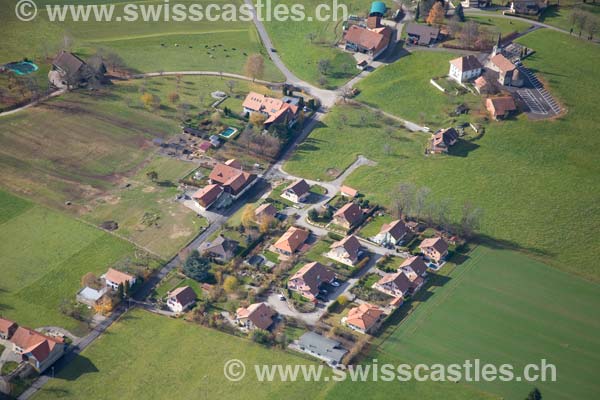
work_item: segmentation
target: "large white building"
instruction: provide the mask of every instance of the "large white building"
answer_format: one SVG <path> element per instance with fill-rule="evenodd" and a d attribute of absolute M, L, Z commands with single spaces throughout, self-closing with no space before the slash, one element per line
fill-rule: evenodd
<path fill-rule="evenodd" d="M 476 78 L 481 75 L 483 69 L 482 65 L 476 57 L 472 55 L 469 55 L 450 60 L 449 77 L 457 82 L 462 83 L 469 81 Z"/>

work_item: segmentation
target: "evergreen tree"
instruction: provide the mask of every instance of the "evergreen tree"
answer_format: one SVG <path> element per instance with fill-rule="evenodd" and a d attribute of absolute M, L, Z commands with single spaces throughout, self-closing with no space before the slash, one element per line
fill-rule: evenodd
<path fill-rule="evenodd" d="M 119 299 L 123 299 L 124 297 L 124 286 L 121 282 L 118 286 L 117 293 Z"/>
<path fill-rule="evenodd" d="M 457 19 L 461 22 L 464 22 L 465 20 L 464 11 L 463 7 L 461 3 L 458 3 L 458 4 L 455 9 L 454 16 Z"/>
<path fill-rule="evenodd" d="M 528 395 L 526 399 L 527 400 L 542 400 L 542 396 L 541 393 L 538 388 L 534 388 Z"/>
<path fill-rule="evenodd" d="M 420 1 L 418 1 L 417 4 L 415 11 L 415 21 L 418 22 L 420 15 Z"/>

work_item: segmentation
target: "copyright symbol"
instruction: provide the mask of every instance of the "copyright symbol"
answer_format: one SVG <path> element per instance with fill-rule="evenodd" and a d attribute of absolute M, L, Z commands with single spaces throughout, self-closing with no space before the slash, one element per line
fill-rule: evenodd
<path fill-rule="evenodd" d="M 30 0 L 19 0 L 15 7 L 15 12 L 18 19 L 24 22 L 32 21 L 36 17 L 37 13 L 37 7 L 34 1 Z"/>
<path fill-rule="evenodd" d="M 224 374 L 226 378 L 230 381 L 235 382 L 242 380 L 244 377 L 246 372 L 246 368 L 244 364 L 241 360 L 235 359 L 231 359 L 224 363 Z"/>

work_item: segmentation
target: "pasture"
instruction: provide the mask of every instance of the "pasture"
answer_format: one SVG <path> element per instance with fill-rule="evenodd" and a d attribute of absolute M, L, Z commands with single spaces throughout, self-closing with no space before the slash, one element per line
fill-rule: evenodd
<path fill-rule="evenodd" d="M 209 94 L 217 90 L 226 92 L 231 96 L 228 101 L 234 112 L 241 112 L 241 100 L 249 90 L 269 92 L 266 88 L 249 82 L 200 76 L 178 77 L 171 76 L 142 79 L 120 82 L 101 92 L 94 94 L 82 91 L 72 92 L 36 107 L 0 119 L 0 163 L 3 173 L 0 177 L 1 186 L 45 205 L 66 210 L 96 224 L 115 219 L 122 228 L 117 232 L 164 258 L 170 257 L 206 225 L 206 220 L 196 218 L 194 213 L 173 201 L 178 181 L 193 169 L 193 164 L 171 159 L 157 158 L 153 138 L 167 139 L 180 131 L 181 105 L 186 104 L 186 113 L 211 112 L 211 104 L 216 101 Z M 157 227 L 144 227 L 139 223 L 144 212 L 157 212 L 162 216 Z M 146 92 L 153 94 L 162 102 L 158 109 L 147 109 L 139 98 Z M 160 177 L 157 183 L 150 182 L 146 175 L 149 170 L 155 170 Z M 170 101 L 168 96 L 176 92 L 180 98 L 177 102 Z"/>
<path fill-rule="evenodd" d="M 557 32 L 538 31 L 518 40 L 537 51 L 534 55 L 526 59 L 525 64 L 537 72 L 569 112 L 557 120 L 533 122 L 522 115 L 507 121 L 489 123 L 483 137 L 475 141 L 458 143 L 447 156 L 425 157 L 423 151 L 429 135 L 393 129 L 389 131 L 366 111 L 359 112 L 347 106 L 335 109 L 299 148 L 285 167 L 291 173 L 313 179 L 333 179 L 327 171 L 344 171 L 360 153 L 379 163 L 376 167 L 362 167 L 351 175 L 346 183 L 364 193 L 370 193 L 377 203 L 391 205 L 391 192 L 399 183 L 407 182 L 431 188 L 433 199 L 449 199 L 451 203 L 451 217 L 457 221 L 463 202 L 469 201 L 483 209 L 484 215 L 481 228 L 482 239 L 494 241 L 508 248 L 524 251 L 558 268 L 594 281 L 600 281 L 600 270 L 595 259 L 600 247 L 596 232 L 600 219 L 597 203 L 600 188 L 595 178 L 599 172 L 596 160 L 600 145 L 595 127 L 600 123 L 595 108 L 594 96 L 600 90 L 597 66 L 600 62 L 600 50 L 595 46 Z M 380 89 L 377 105 L 387 111 L 410 119 L 418 116 L 420 109 L 436 111 L 436 90 L 425 81 L 421 83 L 421 93 L 394 85 L 383 86 L 382 81 L 399 79 L 395 67 L 419 55 L 415 54 L 375 73 L 363 81 L 365 91 L 358 99 L 368 96 L 372 83 Z M 383 102 L 384 98 L 394 98 L 395 102 Z M 366 115 L 364 124 L 360 119 L 361 113 Z"/>
<path fill-rule="evenodd" d="M 377 70 L 356 85 L 360 92 L 356 99 L 372 106 L 394 114 L 418 124 L 428 126 L 432 129 L 437 129 L 457 118 L 448 116 L 460 104 L 467 104 L 471 110 L 471 114 L 476 114 L 482 107 L 482 99 L 472 94 L 451 96 L 442 92 L 430 84 L 430 79 L 447 75 L 449 67 L 449 61 L 458 55 L 445 52 L 432 52 L 415 50 L 391 64 Z M 386 101 L 391 98 L 395 101 Z M 463 115 L 459 119 L 464 119 Z"/>
<path fill-rule="evenodd" d="M 83 333 L 87 329 L 81 323 L 60 313 L 59 306 L 63 300 L 74 300 L 75 295 L 80 286 L 81 277 L 88 272 L 102 274 L 108 267 L 134 252 L 134 246 L 88 225 L 59 213 L 4 192 L 0 190 L 0 263 L 1 267 L 0 294 L 0 315 L 13 319 L 26 326 L 36 327 L 47 326 L 60 326 L 78 333 Z"/>
<path fill-rule="evenodd" d="M 66 42 L 69 49 L 86 57 L 98 51 L 116 53 L 131 70 L 141 72 L 196 70 L 212 70 L 241 73 L 248 54 L 264 52 L 256 31 L 251 22 L 210 21 L 206 20 L 177 22 L 172 20 L 166 22 L 162 19 L 145 23 L 140 19 L 132 22 L 80 21 L 50 22 L 44 4 L 72 4 L 67 2 L 38 1 L 39 15 L 33 22 L 20 22 L 14 14 L 14 1 L 0 0 L 0 18 L 3 22 L 0 32 L 5 40 L 0 52 L 0 63 L 28 58 L 40 64 L 47 64 L 51 58 Z M 80 3 L 113 5 L 115 17 L 123 14 L 123 2 L 102 0 L 81 2 Z M 282 80 L 282 76 L 265 56 L 265 79 Z M 165 2 L 154 0 L 146 2 L 133 1 L 138 7 L 163 6 Z M 241 1 L 217 0 L 214 4 L 241 4 Z M 196 2 L 189 0 L 183 0 L 177 3 L 188 6 Z M 208 54 L 205 46 L 217 48 Z"/>
<path fill-rule="evenodd" d="M 600 314 L 597 307 L 600 300 L 600 291 L 598 285 L 556 270 L 514 252 L 479 246 L 469 254 L 467 261 L 456 267 L 447 283 L 424 295 L 427 299 L 421 303 L 411 315 L 398 325 L 389 327 L 376 340 L 371 356 L 400 362 L 433 364 L 440 363 L 447 365 L 476 359 L 497 365 L 508 363 L 514 365 L 515 376 L 520 376 L 524 365 L 545 359 L 557 367 L 557 382 L 486 382 L 472 383 L 478 389 L 497 394 L 505 398 L 524 398 L 534 385 L 539 387 L 544 398 L 555 399 L 593 398 L 600 389 L 595 373 L 600 366 L 597 356 L 600 346 L 600 339 L 596 333 L 600 327 Z"/>

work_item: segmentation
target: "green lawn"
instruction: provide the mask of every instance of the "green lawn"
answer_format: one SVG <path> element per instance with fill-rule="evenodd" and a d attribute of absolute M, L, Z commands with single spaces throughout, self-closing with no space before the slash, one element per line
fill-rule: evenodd
<path fill-rule="evenodd" d="M 569 20 L 572 13 L 577 9 L 588 12 L 595 15 L 598 18 L 600 18 L 600 3 L 593 4 L 591 3 L 586 4 L 580 3 L 575 7 L 569 7 L 564 5 L 564 1 L 560 3 L 563 5 L 559 8 L 552 7 L 547 9 L 543 15 L 541 21 L 547 24 L 555 26 L 568 31 L 573 27 Z M 577 28 L 574 28 L 574 34 L 578 35 L 579 32 Z M 586 38 L 586 33 L 583 33 L 581 37 Z"/>
<path fill-rule="evenodd" d="M 318 0 L 306 0 L 301 3 L 305 6 L 307 16 L 313 17 L 313 21 L 306 20 L 299 22 L 290 21 L 280 22 L 275 20 L 264 23 L 275 48 L 288 68 L 300 78 L 316 85 L 320 85 L 319 80 L 321 76 L 318 66 L 319 59 L 328 59 L 331 64 L 331 69 L 325 76 L 326 80 L 325 87 L 336 87 L 341 85 L 357 74 L 356 61 L 350 53 L 346 53 L 334 46 L 342 36 L 342 21 L 318 22 L 314 17 L 314 9 L 319 4 L 333 4 L 329 1 L 325 2 Z M 364 0 L 349 1 L 345 0 L 338 3 L 347 5 L 350 14 L 366 16 L 371 1 Z M 277 4 L 297 4 L 292 0 L 282 0 Z M 312 42 L 308 35 L 314 35 Z"/>
<path fill-rule="evenodd" d="M 359 235 L 364 238 L 370 238 L 376 236 L 380 232 L 383 225 L 384 224 L 392 222 L 394 220 L 392 216 L 385 214 L 387 215 L 373 217 L 371 221 L 365 225 L 360 229 Z"/>
<path fill-rule="evenodd" d="M 449 117 L 448 113 L 453 112 L 457 105 L 465 103 L 472 109 L 471 114 L 476 114 L 482 104 L 481 98 L 471 94 L 453 96 L 443 93 L 430 84 L 430 78 L 440 77 L 448 74 L 450 60 L 458 55 L 445 52 L 436 52 L 416 51 L 407 55 L 394 63 L 379 69 L 360 82 L 357 87 L 361 91 L 356 100 L 400 116 L 416 123 L 435 129 L 442 127 L 458 117 Z M 459 120 L 469 120 L 472 116 L 460 116 Z"/>
<path fill-rule="evenodd" d="M 80 323 L 59 313 L 59 305 L 63 299 L 74 300 L 82 276 L 87 272 L 102 273 L 111 265 L 133 252 L 133 245 L 71 218 L 0 191 L 1 216 L 0 243 L 0 265 L 2 265 L 2 279 L 0 283 L 0 312 L 3 316 L 13 319 L 26 326 L 36 327 L 45 326 L 61 326 L 81 333 L 85 329 Z"/>
<path fill-rule="evenodd" d="M 499 33 L 503 36 L 516 32 L 520 33 L 526 31 L 532 24 L 525 20 L 515 20 L 503 18 L 499 18 L 483 16 L 478 16 L 468 15 L 466 18 L 467 21 L 471 20 L 476 22 L 486 28 L 495 33 Z"/>
<path fill-rule="evenodd" d="M 208 225 L 206 219 L 197 217 L 196 213 L 174 200 L 180 192 L 177 188 L 179 179 L 185 176 L 195 168 L 193 164 L 164 157 L 155 157 L 138 174 L 128 180 L 129 187 L 122 186 L 111 191 L 109 196 L 95 200 L 97 206 L 85 218 L 98 225 L 107 220 L 116 221 L 119 225 L 118 234 L 126 236 L 139 245 L 149 249 L 166 259 L 173 255 L 196 235 L 200 230 Z M 158 226 L 149 227 L 142 224 L 142 217 L 146 212 L 159 214 Z M 151 182 L 146 176 L 147 171 L 154 171 L 158 173 L 159 177 L 157 182 Z"/>
<path fill-rule="evenodd" d="M 248 54 L 256 53 L 266 54 L 251 22 L 233 22 L 225 21 L 145 22 L 140 20 L 133 22 L 75 22 L 71 21 L 50 23 L 45 10 L 42 6 L 46 3 L 55 4 L 59 3 L 72 4 L 64 1 L 38 1 L 39 15 L 33 22 L 20 22 L 14 14 L 14 1 L 0 0 L 0 17 L 3 22 L 0 32 L 5 41 L 0 51 L 0 63 L 17 60 L 27 57 L 41 64 L 46 64 L 45 57 L 53 55 L 59 49 L 64 35 L 68 35 L 72 44 L 71 49 L 85 56 L 92 54 L 98 50 L 113 51 L 120 55 L 129 68 L 143 72 L 192 70 L 214 70 L 241 73 Z M 265 78 L 281 81 L 283 76 L 265 56 Z M 100 4 L 116 4 L 115 15 L 123 15 L 123 2 L 103 0 L 101 1 L 83 1 L 78 3 Z M 136 0 L 137 5 L 161 5 L 162 1 L 152 0 L 142 2 Z M 214 59 L 207 54 L 205 46 L 219 46 L 213 53 Z M 213 4 L 241 4 L 241 1 L 217 0 Z M 190 5 L 196 3 L 191 0 L 182 0 L 177 4 Z"/>
<path fill-rule="evenodd" d="M 550 268 L 545 265 L 514 252 L 480 246 L 471 253 L 465 263 L 457 267 L 443 286 L 435 286 L 431 293 L 402 324 L 390 327 L 378 339 L 372 357 L 411 363 L 462 363 L 468 359 L 496 364 L 511 363 L 519 373 L 525 365 L 546 359 L 557 367 L 557 382 L 483 382 L 474 384 L 477 388 L 512 399 L 523 398 L 533 386 L 539 387 L 544 397 L 550 399 L 593 398 L 600 388 L 595 372 L 600 366 L 597 354 L 600 348 L 600 338 L 597 334 L 600 324 L 599 302 L 600 292 L 598 285 Z"/>
<path fill-rule="evenodd" d="M 166 139 L 180 131 L 177 106 L 169 101 L 169 93 L 179 93 L 180 103 L 189 104 L 189 116 L 209 109 L 214 100 L 209 94 L 216 90 L 229 92 L 232 100 L 239 101 L 251 90 L 271 93 L 267 88 L 244 81 L 236 81 L 232 91 L 228 86 L 228 80 L 214 77 L 159 77 L 115 83 L 103 93 L 94 96 L 82 91 L 74 92 L 49 101 L 43 105 L 0 119 L 0 186 L 33 199 L 48 206 L 66 209 L 96 224 L 109 220 L 116 220 L 121 228 L 119 232 L 164 258 L 168 258 L 178 250 L 206 224 L 205 220 L 196 218 L 193 212 L 173 200 L 177 192 L 177 181 L 193 168 L 192 164 L 154 156 L 156 148 L 151 141 L 157 137 Z M 162 105 L 159 110 L 147 110 L 140 101 L 142 89 L 160 97 Z M 159 210 L 162 216 L 158 227 L 146 228 L 139 223 L 144 212 Z M 144 174 L 151 169 L 159 173 L 159 183 L 151 183 Z M 242 112 L 240 106 L 233 112 Z M 64 206 L 68 200 L 72 206 Z"/>
<path fill-rule="evenodd" d="M 598 47 L 557 32 L 533 32 L 518 40 L 537 51 L 524 62 L 548 83 L 550 90 L 568 109 L 566 116 L 554 121 L 528 121 L 524 115 L 514 120 L 489 124 L 482 139 L 457 145 L 448 156 L 424 157 L 423 152 L 428 135 L 401 131 L 385 132 L 385 126 L 367 111 L 367 126 L 361 127 L 358 110 L 348 107 L 337 107 L 313 132 L 285 166 L 289 172 L 312 179 L 332 179 L 328 170 L 343 171 L 360 153 L 379 163 L 377 167 L 361 167 L 348 178 L 346 184 L 372 196 L 375 203 L 391 205 L 391 193 L 400 183 L 409 182 L 431 188 L 434 199 L 450 199 L 453 219 L 457 220 L 464 201 L 470 201 L 484 210 L 481 232 L 485 238 L 496 239 L 504 246 L 528 252 L 559 268 L 596 281 L 600 280 L 600 272 L 596 258 L 600 247 L 595 229 L 600 223 L 597 201 L 599 195 L 597 155 L 600 149 L 596 126 L 600 123 L 594 98 L 600 89 L 600 81 L 596 65 L 600 65 L 600 51 Z M 422 82 L 420 92 L 392 84 L 384 86 L 382 82 L 398 80 L 396 65 L 407 64 L 402 68 L 411 69 L 410 61 L 420 54 L 414 54 L 372 75 L 362 83 L 368 87 L 372 81 L 380 90 L 378 105 L 385 110 L 410 119 L 430 105 L 434 108 L 440 94 L 426 82 Z M 344 126 L 340 118 L 345 113 L 349 122 Z M 384 143 L 390 143 L 389 154 L 384 151 Z M 393 97 L 393 102 L 382 100 Z"/>
<path fill-rule="evenodd" d="M 127 315 L 65 369 L 58 374 L 57 378 L 48 383 L 34 399 L 99 399 L 114 398 L 129 399 L 150 398 L 155 399 L 178 398 L 186 399 L 203 398 L 239 399 L 242 393 L 243 399 L 297 399 L 316 398 L 332 384 L 294 383 L 288 382 L 260 383 L 254 376 L 253 364 L 312 364 L 307 360 L 279 350 L 271 350 L 242 339 L 178 320 L 174 320 L 141 311 L 133 311 Z M 223 374 L 224 363 L 230 359 L 238 359 L 246 364 L 247 377 L 239 382 L 228 382 Z M 132 368 L 133 364 L 145 366 L 142 368 Z"/>

